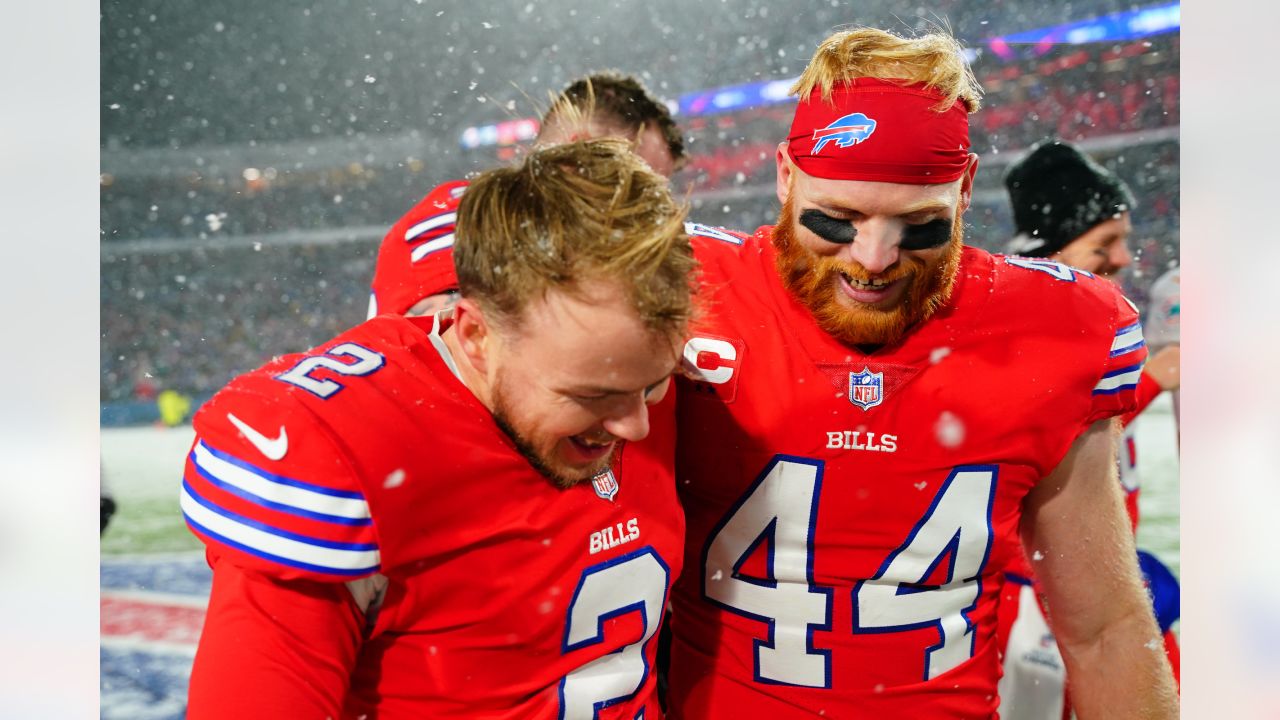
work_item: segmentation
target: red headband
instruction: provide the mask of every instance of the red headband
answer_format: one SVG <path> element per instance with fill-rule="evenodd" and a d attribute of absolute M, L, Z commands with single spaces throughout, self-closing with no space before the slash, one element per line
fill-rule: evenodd
<path fill-rule="evenodd" d="M 822 96 L 816 91 L 797 105 L 786 148 L 793 162 L 806 173 L 819 178 L 922 184 L 939 184 L 953 181 L 963 176 L 969 161 L 968 112 L 960 99 L 944 112 L 934 110 L 944 98 L 920 84 L 908 84 L 903 81 L 858 78 L 834 87 L 830 96 Z"/>

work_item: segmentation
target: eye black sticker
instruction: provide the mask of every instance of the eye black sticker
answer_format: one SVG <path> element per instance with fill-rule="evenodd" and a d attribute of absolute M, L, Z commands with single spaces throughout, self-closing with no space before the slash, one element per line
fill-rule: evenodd
<path fill-rule="evenodd" d="M 828 242 L 839 244 L 847 244 L 852 243 L 857 233 L 851 221 L 834 218 L 814 209 L 806 209 L 801 212 L 800 223 L 820 238 Z"/>
<path fill-rule="evenodd" d="M 938 248 L 947 244 L 951 238 L 951 220 L 939 218 L 920 225 L 909 225 L 904 229 L 899 248 L 905 250 L 918 250 Z"/>

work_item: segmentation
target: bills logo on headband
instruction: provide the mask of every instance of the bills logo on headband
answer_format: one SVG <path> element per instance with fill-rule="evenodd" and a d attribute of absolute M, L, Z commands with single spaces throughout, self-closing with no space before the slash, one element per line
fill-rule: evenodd
<path fill-rule="evenodd" d="M 816 156 L 830 142 L 834 142 L 837 147 L 845 148 L 867 140 L 875 130 L 877 123 L 862 113 L 854 113 L 842 117 L 834 121 L 825 128 L 815 129 L 813 133 L 813 138 L 816 142 L 811 152 Z"/>
<path fill-rule="evenodd" d="M 856 373 L 849 373 L 848 399 L 853 404 L 860 407 L 865 411 L 880 404 L 883 400 L 883 372 L 872 373 L 865 365 L 863 371 Z"/>
<path fill-rule="evenodd" d="M 612 470 L 606 469 L 592 478 L 592 485 L 597 495 L 603 499 L 612 502 L 619 489 L 619 484 Z"/>

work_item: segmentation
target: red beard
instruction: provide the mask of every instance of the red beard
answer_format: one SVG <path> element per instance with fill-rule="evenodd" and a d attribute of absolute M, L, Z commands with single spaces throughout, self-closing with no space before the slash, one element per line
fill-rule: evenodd
<path fill-rule="evenodd" d="M 950 241 L 936 258 L 926 259 L 913 252 L 902 251 L 897 262 L 881 273 L 873 276 L 857 263 L 847 263 L 830 256 L 818 256 L 796 239 L 797 220 L 794 205 L 789 197 L 784 204 L 773 232 L 773 242 L 777 250 L 776 267 L 785 285 L 797 300 L 808 308 L 821 328 L 841 342 L 851 345 L 893 345 L 899 343 L 909 330 L 928 319 L 950 298 L 963 247 L 963 226 L 958 216 L 953 224 Z M 901 301 L 892 308 L 882 309 L 862 304 L 854 306 L 841 302 L 839 284 L 842 273 L 859 280 L 881 279 L 890 282 L 907 276 L 908 286 Z"/>

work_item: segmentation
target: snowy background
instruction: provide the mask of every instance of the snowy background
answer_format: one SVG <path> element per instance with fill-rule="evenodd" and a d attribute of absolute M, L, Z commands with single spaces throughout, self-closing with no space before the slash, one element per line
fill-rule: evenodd
<path fill-rule="evenodd" d="M 973 120 L 973 148 L 982 156 L 968 230 L 970 243 L 998 250 L 1013 233 L 1001 176 L 1010 159 L 1049 134 L 1078 142 L 1128 181 L 1138 197 L 1132 245 L 1138 260 L 1125 281 L 1140 306 L 1151 281 L 1179 258 L 1179 5 L 1161 5 L 1141 16 L 1127 3 L 1097 0 L 1059 4 L 1017 0 L 984 3 L 944 1 L 904 13 L 901 3 L 688 2 L 600 3 L 498 1 L 470 4 L 401 0 L 348 3 L 173 2 L 157 0 L 106 1 L 102 4 L 101 184 L 101 396 L 111 404 L 147 398 L 161 388 L 200 398 L 274 354 L 304 350 L 364 318 L 377 243 L 392 224 L 434 185 L 505 161 L 521 150 L 498 124 L 537 117 L 549 94 L 589 71 L 613 67 L 636 75 L 677 110 L 691 162 L 673 181 L 678 190 L 692 189 L 693 221 L 750 230 L 774 219 L 773 152 L 789 123 L 791 102 L 744 106 L 742 84 L 793 79 L 831 28 L 856 23 L 910 32 L 945 25 L 972 51 L 986 106 Z M 1074 44 L 1051 40 L 1090 38 L 1121 24 L 1104 13 L 1129 12 L 1120 40 Z M 1103 15 L 1092 30 L 1053 29 Z M 1026 32 L 1049 43 L 1008 42 Z"/>

